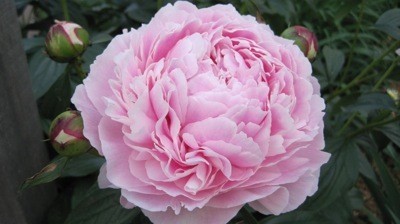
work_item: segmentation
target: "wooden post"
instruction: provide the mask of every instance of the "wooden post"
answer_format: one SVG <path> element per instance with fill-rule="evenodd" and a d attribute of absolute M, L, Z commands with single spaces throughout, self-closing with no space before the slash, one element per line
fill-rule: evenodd
<path fill-rule="evenodd" d="M 47 152 L 42 141 L 42 137 L 37 109 L 31 86 L 26 59 L 22 46 L 22 42 L 19 23 L 17 17 L 15 5 L 13 0 L 1 0 L 0 3 L 0 179 L 0 224 L 10 224 L 43 223 L 45 214 L 56 194 L 55 186 L 50 184 L 33 188 L 20 193 L 19 188 L 25 179 L 41 169 L 48 161 L 48 157 Z"/>

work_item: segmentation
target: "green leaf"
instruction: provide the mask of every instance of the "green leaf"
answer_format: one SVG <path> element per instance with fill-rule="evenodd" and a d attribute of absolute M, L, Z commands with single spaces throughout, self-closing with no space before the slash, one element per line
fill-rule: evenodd
<path fill-rule="evenodd" d="M 335 23 L 339 24 L 342 20 L 344 18 L 349 15 L 350 12 L 361 3 L 361 0 L 345 0 L 347 1 L 343 1 L 337 2 L 340 4 L 337 4 L 338 8 L 337 12 L 335 14 L 335 18 L 334 16 Z"/>
<path fill-rule="evenodd" d="M 387 209 L 386 205 L 387 203 L 382 191 L 381 192 L 381 188 L 378 185 L 373 183 L 370 179 L 366 178 L 364 178 L 364 182 L 365 182 L 378 207 L 382 213 L 383 216 L 390 217 L 389 211 Z M 372 218 L 374 215 L 367 213 L 368 216 L 373 216 L 370 218 L 369 219 L 373 221 L 373 218 Z"/>
<path fill-rule="evenodd" d="M 363 210 L 362 208 L 362 212 L 366 214 L 368 218 L 368 221 L 372 224 L 383 224 L 383 222 L 375 216 L 377 215 L 373 213 L 369 210 L 364 208 Z"/>
<path fill-rule="evenodd" d="M 51 124 L 52 120 L 44 118 L 41 118 L 40 121 L 43 132 L 47 135 L 45 136 L 49 136 L 49 131 Z"/>
<path fill-rule="evenodd" d="M 395 122 L 397 123 L 391 123 L 383 126 L 377 129 L 385 135 L 395 144 L 399 147 L 400 147 L 400 127 L 399 122 Z"/>
<path fill-rule="evenodd" d="M 91 43 L 94 44 L 105 43 L 109 42 L 112 38 L 112 36 L 106 33 L 99 33 L 95 35 L 91 38 Z"/>
<path fill-rule="evenodd" d="M 395 165 L 397 169 L 400 169 L 400 156 L 396 150 L 393 146 L 394 145 L 390 144 L 384 149 L 384 153 L 389 156 L 390 156 L 392 160 L 393 160 Z"/>
<path fill-rule="evenodd" d="M 82 55 L 84 62 L 82 67 L 85 72 L 89 72 L 89 68 L 90 66 L 94 61 L 96 57 L 104 51 L 105 47 L 101 44 L 98 44 L 88 47 L 83 56 Z"/>
<path fill-rule="evenodd" d="M 52 60 L 43 53 L 43 50 L 40 50 L 34 54 L 29 63 L 29 69 L 31 73 L 32 86 L 35 98 L 37 99 L 44 95 L 57 80 L 61 75 L 64 71 L 67 65 L 67 64 L 58 63 Z"/>
<path fill-rule="evenodd" d="M 42 115 L 43 116 L 50 119 L 54 119 L 57 115 L 67 110 L 70 106 L 70 99 L 72 94 L 71 87 L 71 83 L 69 79 L 69 74 L 64 73 L 53 85 L 47 93 L 38 101 L 39 109 Z"/>
<path fill-rule="evenodd" d="M 356 206 L 358 206 L 357 203 L 359 203 L 360 198 L 362 202 L 362 200 L 361 195 L 356 192 L 354 192 L 354 188 L 352 189 L 346 193 L 344 193 L 332 203 L 322 211 L 321 212 L 322 215 L 329 221 L 323 223 L 348 223 L 351 218 L 352 214 L 353 206 L 353 201 L 358 200 L 358 202 L 356 202 Z"/>
<path fill-rule="evenodd" d="M 295 211 L 283 214 L 282 214 L 278 216 L 271 216 L 260 221 L 259 220 L 259 224 L 312 224 L 329 223 L 329 220 L 328 220 L 323 216 L 314 212 L 310 211 Z"/>
<path fill-rule="evenodd" d="M 23 47 L 25 52 L 28 53 L 29 53 L 37 48 L 41 48 L 45 46 L 45 38 L 43 37 L 36 37 L 32 38 L 24 38 L 23 41 Z"/>
<path fill-rule="evenodd" d="M 390 207 L 395 213 L 400 214 L 400 203 L 399 205 L 398 201 L 400 198 L 400 194 L 398 186 L 395 183 L 393 178 L 389 172 L 389 171 L 382 158 L 375 147 L 369 147 L 372 149 L 368 151 L 370 152 L 372 157 L 375 161 L 379 171 L 380 177 L 383 187 L 383 189 L 387 196 L 387 203 Z"/>
<path fill-rule="evenodd" d="M 393 212 L 389 207 L 388 210 L 391 215 L 393 222 L 397 224 L 400 224 L 400 219 L 398 215 L 400 215 L 399 213 L 395 214 L 397 213 Z"/>
<path fill-rule="evenodd" d="M 126 209 L 121 206 L 119 201 L 120 195 L 120 190 L 112 189 L 104 189 L 100 190 L 97 186 L 96 182 L 89 190 L 86 195 L 75 208 L 73 208 L 66 221 L 65 224 L 107 224 L 111 223 L 116 224 L 126 224 L 130 223 L 136 216 L 140 214 L 140 209 L 136 207 L 137 208 L 131 209 Z"/>
<path fill-rule="evenodd" d="M 57 157 L 40 171 L 33 176 L 29 178 L 22 184 L 21 189 L 22 190 L 41 184 L 47 183 L 52 181 L 58 178 L 61 174 L 64 167 L 68 160 L 68 158 L 59 156 L 60 157 Z"/>
<path fill-rule="evenodd" d="M 391 213 L 400 214 L 400 205 L 398 202 L 398 198 L 400 198 L 400 193 L 399 188 L 396 184 L 394 179 L 390 173 L 388 168 L 385 163 L 379 151 L 379 149 L 374 138 L 369 137 L 360 142 L 360 145 L 363 146 L 373 159 L 375 161 L 375 165 L 378 170 L 379 177 L 381 185 L 376 184 L 367 178 L 363 178 L 368 187 L 382 213 L 384 217 L 384 221 L 388 222 L 389 219 L 393 220 L 397 218 Z"/>
<path fill-rule="evenodd" d="M 373 168 L 367 158 L 362 151 L 358 149 L 357 151 L 358 155 L 358 158 L 360 173 L 363 175 L 368 178 L 376 184 L 378 184 L 378 181 Z"/>
<path fill-rule="evenodd" d="M 386 94 L 382 93 L 364 93 L 351 105 L 346 108 L 346 111 L 365 113 L 376 110 L 386 110 L 395 111 L 396 107 L 395 103 L 391 97 Z"/>
<path fill-rule="evenodd" d="M 71 158 L 70 160 L 65 167 L 61 175 L 63 177 L 69 176 L 72 177 L 79 177 L 88 175 L 95 172 L 99 170 L 102 165 L 105 161 L 105 159 L 101 157 L 97 156 L 87 153 L 84 154 L 76 157 Z"/>
<path fill-rule="evenodd" d="M 91 190 L 91 187 L 95 184 L 97 180 L 97 176 L 91 176 L 87 178 L 81 178 L 77 180 L 74 184 L 76 186 L 74 186 L 70 205 L 71 209 L 72 209 L 78 206 L 85 198 L 89 190 Z"/>
<path fill-rule="evenodd" d="M 272 10 L 276 12 L 277 14 L 282 15 L 285 19 L 286 23 L 288 23 L 290 22 L 290 18 L 295 14 L 295 8 L 293 4 L 293 1 L 287 0 L 268 0 L 270 1 L 266 1 Z"/>
<path fill-rule="evenodd" d="M 155 13 L 156 7 L 156 6 L 155 2 L 150 2 L 152 1 L 146 2 L 141 1 L 137 1 L 133 3 L 132 3 L 128 6 L 124 12 L 130 18 L 138 22 L 143 23 L 148 23 Z"/>
<path fill-rule="evenodd" d="M 304 206 L 308 209 L 315 210 L 315 211 L 323 209 L 335 201 L 352 187 L 358 178 L 359 168 L 359 164 L 353 160 L 357 157 L 358 146 L 352 141 L 345 141 L 341 139 L 327 139 L 326 150 L 332 154 L 329 162 L 322 167 L 319 188 L 316 194 L 307 201 Z"/>
<path fill-rule="evenodd" d="M 400 40 L 400 9 L 398 8 L 394 8 L 396 9 L 391 9 L 382 14 L 379 18 L 375 24 L 375 27 L 380 30 L 387 33 L 388 34 L 394 38 L 398 40 Z"/>
<path fill-rule="evenodd" d="M 344 65 L 345 57 L 342 51 L 325 46 L 322 51 L 323 54 L 325 59 L 326 65 L 326 74 L 330 82 L 333 82 L 336 78 Z"/>
<path fill-rule="evenodd" d="M 47 219 L 47 224 L 59 224 L 64 223 L 70 212 L 71 208 L 71 192 L 66 190 L 65 190 L 61 192 L 60 192 L 55 200 L 54 200 L 49 208 Z"/>

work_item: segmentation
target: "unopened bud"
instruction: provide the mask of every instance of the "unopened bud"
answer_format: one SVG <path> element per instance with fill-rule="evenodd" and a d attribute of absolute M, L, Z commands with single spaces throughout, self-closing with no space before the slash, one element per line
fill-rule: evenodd
<path fill-rule="evenodd" d="M 60 155 L 67 156 L 74 156 L 82 154 L 88 151 L 91 147 L 89 141 L 84 137 L 83 132 L 83 121 L 81 116 L 78 111 L 66 111 L 57 116 L 53 121 L 50 127 L 49 134 L 51 143 L 54 148 Z"/>
<path fill-rule="evenodd" d="M 89 43 L 89 36 L 88 32 L 79 25 L 74 23 L 63 21 L 57 21 L 56 19 L 56 24 L 51 27 L 46 37 L 46 50 L 49 56 L 54 60 L 58 62 L 68 62 L 80 55 L 84 52 L 87 47 Z"/>
<path fill-rule="evenodd" d="M 318 47 L 318 42 L 316 37 L 315 34 L 308 29 L 302 26 L 292 26 L 294 27 L 290 27 L 283 31 L 281 35 L 282 37 L 288 39 L 296 41 L 294 42 L 300 49 L 309 60 L 312 61 L 315 59 L 317 53 Z"/>

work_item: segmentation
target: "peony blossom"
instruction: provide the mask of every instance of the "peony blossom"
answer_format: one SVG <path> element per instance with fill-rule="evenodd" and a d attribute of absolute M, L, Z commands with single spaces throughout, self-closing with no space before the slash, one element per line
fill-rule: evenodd
<path fill-rule="evenodd" d="M 121 204 L 127 208 L 140 207 L 144 214 L 154 223 L 205 223 L 214 224 L 229 222 L 246 203 L 263 214 L 281 214 L 295 209 L 317 190 L 320 167 L 329 160 L 329 154 L 320 150 L 324 148 L 323 128 L 324 102 L 320 95 L 319 83 L 311 74 L 311 64 L 293 41 L 276 36 L 267 25 L 257 23 L 253 16 L 241 16 L 232 5 L 221 5 L 200 9 L 187 2 L 178 2 L 162 8 L 148 24 L 117 36 L 91 66 L 89 76 L 76 89 L 72 101 L 81 113 L 84 123 L 84 135 L 107 161 L 100 170 L 99 181 L 100 188 L 115 188 L 121 190 Z"/>

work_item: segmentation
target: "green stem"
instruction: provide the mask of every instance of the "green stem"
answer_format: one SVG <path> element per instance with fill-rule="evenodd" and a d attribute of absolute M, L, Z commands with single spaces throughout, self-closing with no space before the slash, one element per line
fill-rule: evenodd
<path fill-rule="evenodd" d="M 378 89 L 382 83 L 391 73 L 397 65 L 399 63 L 400 59 L 400 57 L 397 57 L 392 63 L 385 73 L 384 73 L 378 81 L 374 86 L 373 89 L 374 91 Z"/>
<path fill-rule="evenodd" d="M 67 4 L 67 0 L 61 0 L 61 4 L 64 18 L 65 21 L 70 21 L 69 13 Z"/>
<path fill-rule="evenodd" d="M 381 77 L 377 83 L 375 85 L 372 90 L 375 91 L 376 91 L 385 79 L 389 76 L 396 66 L 400 61 L 400 57 L 397 57 L 392 63 L 391 65 Z M 340 135 L 345 131 L 355 118 L 357 114 L 357 112 L 354 112 L 341 129 L 339 130 L 338 135 Z M 366 77 L 363 79 L 367 78 L 369 77 Z"/>
<path fill-rule="evenodd" d="M 82 57 L 78 57 L 74 59 L 72 63 L 76 72 L 77 72 L 78 76 L 81 77 L 82 81 L 87 76 L 85 72 L 83 71 L 82 66 L 83 62 L 81 58 Z"/>
<path fill-rule="evenodd" d="M 400 120 L 400 116 L 395 116 L 395 117 L 385 120 L 372 123 L 368 124 L 362 128 L 358 129 L 360 130 L 355 131 L 347 136 L 349 138 L 351 138 L 359 134 L 377 127 L 394 122 L 398 120 Z"/>
<path fill-rule="evenodd" d="M 258 222 L 254 217 L 247 209 L 248 208 L 244 207 L 240 210 L 240 214 L 242 215 L 244 223 L 249 224 L 258 224 Z"/>
<path fill-rule="evenodd" d="M 361 25 L 360 24 L 363 18 L 364 12 L 364 6 L 365 1 L 362 1 L 361 6 L 360 12 L 358 17 L 356 31 L 355 35 L 352 41 L 351 47 L 348 60 L 345 68 L 343 74 L 341 81 L 343 82 L 345 77 L 346 77 L 349 69 L 351 65 L 351 63 L 353 59 L 355 46 L 358 39 L 359 34 Z"/>
<path fill-rule="evenodd" d="M 335 98 L 337 96 L 346 91 L 352 87 L 358 84 L 361 79 L 370 72 L 370 70 L 374 68 L 385 56 L 392 52 L 399 47 L 400 43 L 400 39 L 399 41 L 397 41 L 392 45 L 391 45 L 387 51 L 386 51 L 381 55 L 370 63 L 366 68 L 362 70 L 360 74 L 355 77 L 350 83 L 341 89 L 339 89 L 333 92 L 332 95 L 329 96 L 326 101 L 328 102 Z"/>
<path fill-rule="evenodd" d="M 338 135 L 340 135 L 345 131 L 355 118 L 357 116 L 357 112 L 354 112 L 352 115 L 347 121 L 342 128 L 338 131 Z"/>

